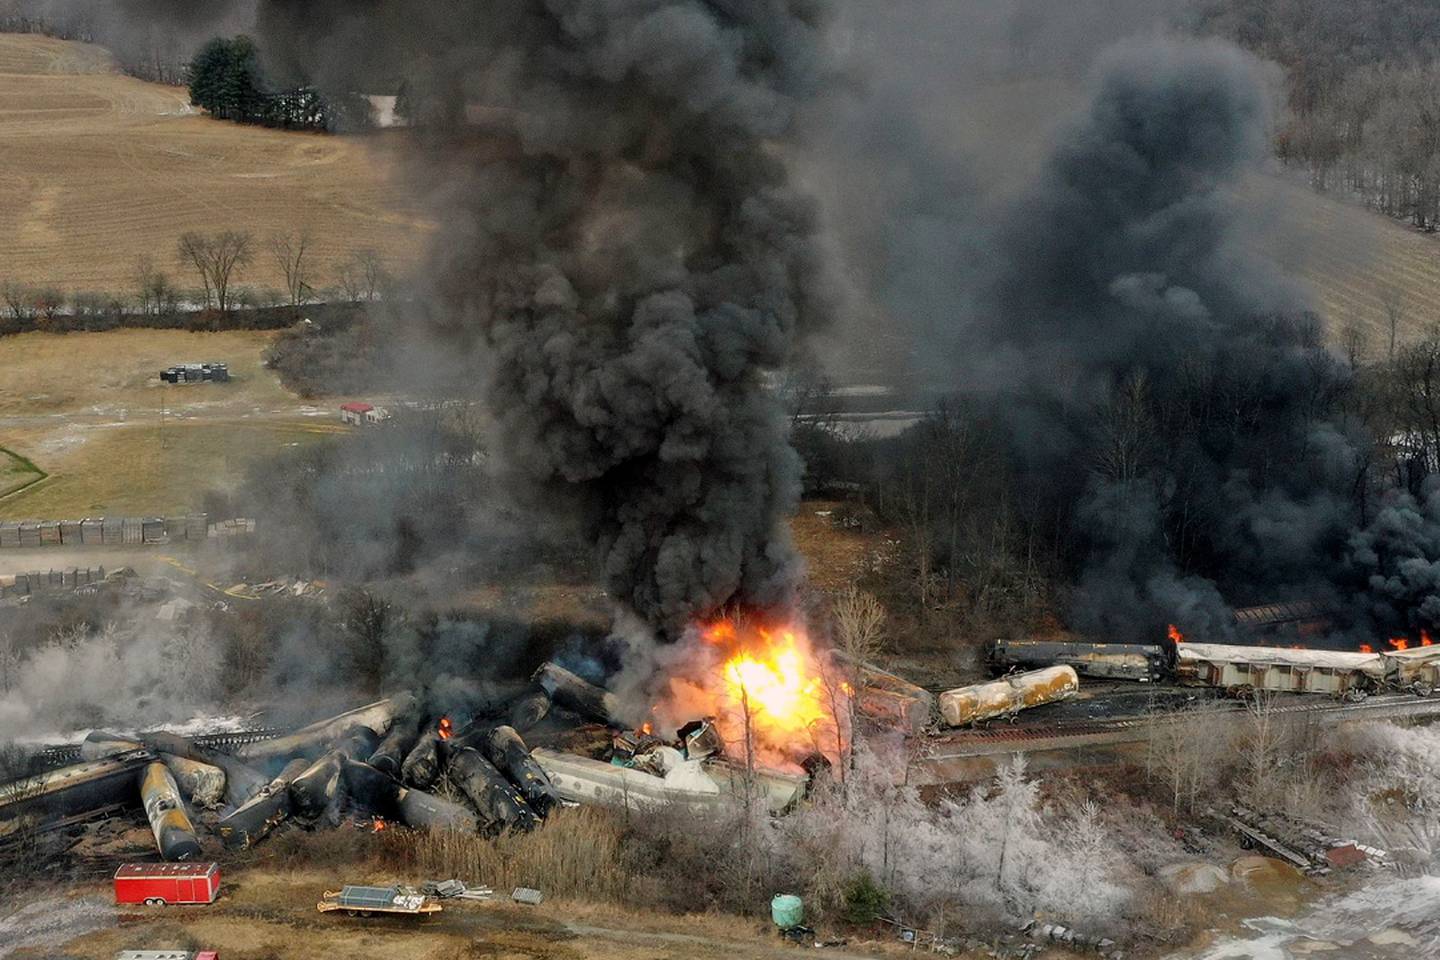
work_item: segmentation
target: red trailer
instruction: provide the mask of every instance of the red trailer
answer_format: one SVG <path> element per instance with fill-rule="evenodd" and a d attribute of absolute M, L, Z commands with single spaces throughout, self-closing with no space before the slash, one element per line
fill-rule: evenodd
<path fill-rule="evenodd" d="M 114 876 L 115 902 L 119 904 L 163 905 L 168 904 L 209 904 L 217 898 L 220 884 L 220 871 L 217 863 L 139 863 L 121 865 Z"/>

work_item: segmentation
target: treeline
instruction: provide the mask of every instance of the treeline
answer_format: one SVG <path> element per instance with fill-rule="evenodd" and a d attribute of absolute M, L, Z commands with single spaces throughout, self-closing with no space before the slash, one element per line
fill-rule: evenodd
<path fill-rule="evenodd" d="M 215 38 L 206 43 L 190 62 L 187 72 L 191 102 L 220 119 L 280 128 L 324 131 L 361 129 L 371 124 L 369 101 L 360 95 L 327 96 L 310 87 L 275 89 L 266 80 L 260 65 L 257 47 L 252 39 L 244 35 L 231 38 Z"/>
<path fill-rule="evenodd" d="M 170 4 L 161 15 L 145 0 L 0 0 L 0 32 L 31 33 L 104 46 L 124 73 L 149 81 L 177 85 L 185 83 L 187 66 L 198 44 L 218 30 L 241 29 L 253 19 L 253 2 Z"/>
<path fill-rule="evenodd" d="M 180 286 L 158 262 L 146 254 L 137 258 L 130 293 L 65 292 L 54 286 L 28 284 L 0 277 L 0 335 L 39 332 L 101 331 L 121 327 L 173 328 L 195 330 L 246 329 L 276 329 L 295 323 L 304 307 L 309 313 L 326 306 L 341 310 L 354 305 L 372 303 L 393 296 L 393 280 L 377 252 L 367 249 L 355 251 L 328 273 L 329 285 L 313 261 L 313 237 L 305 230 L 273 234 L 262 243 L 249 233 L 231 230 L 213 233 L 187 232 L 176 244 L 176 264 L 191 276 L 196 286 Z M 237 281 L 258 256 L 269 257 L 285 285 L 283 290 L 241 288 Z"/>
<path fill-rule="evenodd" d="M 1276 151 L 1284 163 L 1304 169 L 1318 188 L 1351 191 L 1374 209 L 1429 231 L 1440 225 L 1440 5 L 1428 0 L 1368 0 L 1359 4 L 1342 0 L 1202 0 L 1196 18 L 1200 31 L 1224 36 L 1285 67 L 1288 115 L 1276 133 Z"/>

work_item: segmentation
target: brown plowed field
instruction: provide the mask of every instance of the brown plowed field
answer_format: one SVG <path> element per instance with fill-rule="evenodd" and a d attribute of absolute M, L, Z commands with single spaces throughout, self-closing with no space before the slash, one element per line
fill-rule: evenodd
<path fill-rule="evenodd" d="M 182 287 L 197 285 L 175 260 L 176 239 L 185 231 L 245 230 L 261 241 L 273 232 L 305 227 L 313 231 L 317 287 L 332 284 L 335 267 L 357 249 L 372 248 L 397 267 L 414 259 L 429 227 L 416 208 L 387 183 L 384 146 L 389 134 L 349 137 L 279 131 L 218 121 L 194 112 L 185 89 L 143 82 L 117 73 L 101 48 L 31 35 L 0 35 L 0 278 L 65 290 L 129 293 L 138 256 L 146 253 Z M 261 243 L 254 262 L 238 278 L 242 287 L 279 288 L 283 279 Z"/>
<path fill-rule="evenodd" d="M 1308 286 L 1333 342 L 1338 343 L 1342 331 L 1352 323 L 1367 333 L 1367 357 L 1378 360 L 1388 351 L 1390 309 L 1398 309 L 1397 346 L 1422 336 L 1440 321 L 1440 238 L 1371 212 L 1356 204 L 1318 193 L 1290 177 L 1258 175 L 1251 178 L 1241 192 L 1242 199 L 1256 206 L 1276 229 L 1257 241 L 1256 253 L 1270 254 L 1293 276 Z"/>

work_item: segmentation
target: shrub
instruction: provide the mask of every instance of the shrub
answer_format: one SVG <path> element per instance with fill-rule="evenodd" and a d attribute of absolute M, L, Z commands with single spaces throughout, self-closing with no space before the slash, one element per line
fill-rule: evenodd
<path fill-rule="evenodd" d="M 854 876 L 845 891 L 843 904 L 842 915 L 847 922 L 858 924 L 868 923 L 888 914 L 890 894 L 876 883 L 868 871 L 862 871 Z"/>

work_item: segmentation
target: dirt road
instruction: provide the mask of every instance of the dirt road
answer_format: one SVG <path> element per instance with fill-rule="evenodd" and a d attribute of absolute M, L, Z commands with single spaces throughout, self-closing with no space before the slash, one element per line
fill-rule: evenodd
<path fill-rule="evenodd" d="M 794 958 L 800 948 L 781 942 L 766 922 L 708 915 L 679 917 L 633 913 L 619 907 L 547 902 L 538 907 L 521 907 L 502 900 L 482 904 L 451 902 L 440 915 L 422 921 L 405 918 L 354 918 L 316 913 L 313 905 L 325 888 L 340 883 L 333 875 L 250 868 L 225 873 L 222 899 L 209 907 L 117 908 L 110 906 L 104 886 L 40 896 L 0 909 L 0 959 L 33 960 L 60 952 L 78 960 L 110 960 L 120 949 L 216 948 L 226 960 L 332 960 L 451 960 L 462 957 L 525 958 L 532 960 L 728 960 L 732 958 Z M 825 950 L 823 956 L 837 960 L 862 960 L 899 954 L 896 946 L 876 943 Z"/>

